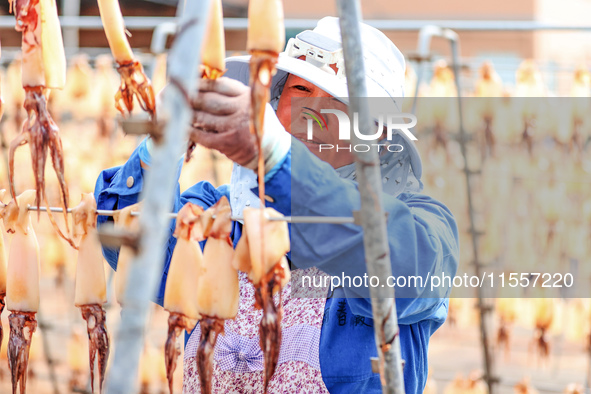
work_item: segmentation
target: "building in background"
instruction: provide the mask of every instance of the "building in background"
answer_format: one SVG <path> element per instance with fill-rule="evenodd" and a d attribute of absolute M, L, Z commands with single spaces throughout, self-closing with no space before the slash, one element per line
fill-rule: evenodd
<path fill-rule="evenodd" d="M 544 79 L 550 90 L 560 94 L 568 93 L 572 78 L 572 71 L 579 64 L 591 65 L 591 25 L 588 18 L 591 13 L 591 0 L 500 0 L 496 1 L 470 0 L 452 0 L 444 2 L 437 0 L 422 0 L 406 2 L 395 2 L 387 0 L 363 0 L 362 4 L 364 18 L 368 20 L 375 19 L 397 21 L 417 20 L 439 24 L 443 21 L 457 20 L 466 21 L 527 21 L 551 24 L 579 26 L 589 24 L 590 31 L 460 31 L 461 54 L 467 67 L 467 87 L 476 76 L 478 67 L 484 59 L 492 61 L 504 83 L 510 86 L 515 83 L 515 70 L 523 59 L 533 58 L 540 65 Z M 328 0 L 284 0 L 286 18 L 313 20 L 329 15 L 336 15 L 336 2 Z M 177 0 L 120 0 L 124 16 L 171 17 L 175 16 Z M 78 33 L 79 45 L 90 54 L 108 48 L 104 33 L 95 29 L 82 29 Z M 79 1 L 79 14 L 85 16 L 98 16 L 97 0 L 59 0 L 61 13 L 72 14 L 72 10 L 76 11 Z M 406 55 L 416 50 L 418 31 L 384 31 Z M 246 30 L 227 30 L 226 35 L 228 53 L 243 51 L 246 44 Z M 247 16 L 248 0 L 223 0 L 224 16 L 243 18 Z M 130 29 L 132 47 L 148 52 L 152 37 L 152 30 Z M 20 34 L 9 28 L 2 28 L 0 32 L 3 48 L 20 46 Z M 446 42 L 434 39 L 433 48 L 435 54 L 446 58 L 450 52 Z M 3 2 L 0 8 L 0 15 L 8 16 L 8 2 Z M 298 31 L 287 30 L 288 37 L 295 35 Z"/>

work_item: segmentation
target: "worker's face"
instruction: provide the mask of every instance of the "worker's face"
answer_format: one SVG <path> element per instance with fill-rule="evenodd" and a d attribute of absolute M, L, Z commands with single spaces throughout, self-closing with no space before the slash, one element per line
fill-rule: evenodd
<path fill-rule="evenodd" d="M 339 128 L 336 116 L 325 116 L 327 130 L 320 133 L 320 128 L 314 121 L 314 137 L 312 141 L 307 140 L 307 124 L 310 117 L 304 114 L 303 106 L 311 108 L 319 112 L 323 109 L 327 109 L 327 99 L 333 97 L 315 85 L 295 75 L 289 74 L 278 103 L 277 114 L 280 121 L 287 131 L 305 144 L 312 153 L 322 160 L 328 163 L 335 169 L 354 162 L 353 154 L 343 148 L 350 145 L 349 141 L 339 140 Z M 347 105 L 333 98 L 330 102 L 330 108 L 347 112 Z M 296 101 L 299 108 L 292 108 L 292 98 L 306 98 L 304 106 L 300 99 Z M 340 149 L 320 149 L 320 144 L 329 144 Z M 292 115 L 297 115 L 297 119 L 292 119 Z"/>

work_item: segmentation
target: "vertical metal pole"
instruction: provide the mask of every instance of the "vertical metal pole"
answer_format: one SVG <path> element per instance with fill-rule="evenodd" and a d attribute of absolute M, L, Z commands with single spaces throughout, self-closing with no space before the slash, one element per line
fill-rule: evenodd
<path fill-rule="evenodd" d="M 170 220 L 169 214 L 173 201 L 176 183 L 175 174 L 178 160 L 185 148 L 191 112 L 187 99 L 189 94 L 196 94 L 197 76 L 202 38 L 204 34 L 206 20 L 201 16 L 208 15 L 209 0 L 192 1 L 185 1 L 183 12 L 183 2 L 179 2 L 179 31 L 170 52 L 169 85 L 165 92 L 163 108 L 159 108 L 159 118 L 168 121 L 162 143 L 154 146 L 151 169 L 146 173 L 144 188 L 142 192 L 143 204 L 142 212 L 139 219 L 140 229 L 139 253 L 131 263 L 121 322 L 115 338 L 115 354 L 106 381 L 106 392 L 127 394 L 137 392 L 136 387 L 138 380 L 138 363 L 144 343 L 144 333 L 151 301 L 156 295 Z"/>
<path fill-rule="evenodd" d="M 63 35 L 64 47 L 71 53 L 77 53 L 79 46 L 79 27 L 67 27 L 63 28 Z M 80 16 L 80 0 L 62 0 L 62 15 L 67 16 L 76 17 Z"/>
<path fill-rule="evenodd" d="M 472 182 L 474 173 L 470 170 L 468 165 L 467 142 L 467 136 L 464 127 L 462 101 L 461 97 L 459 43 L 456 35 L 456 39 L 450 41 L 451 43 L 453 67 L 458 99 L 460 144 L 464 165 L 464 172 L 466 180 L 467 190 L 467 197 L 474 261 L 475 273 L 479 278 L 481 275 L 481 264 L 479 258 L 479 250 L 478 243 L 480 235 L 475 226 L 475 214 L 473 202 Z M 485 372 L 485 380 L 488 386 L 488 390 L 489 394 L 494 394 L 496 380 L 493 370 L 493 359 L 491 351 L 488 320 L 492 308 L 485 305 L 484 288 L 478 288 L 478 305 L 480 316 L 480 326 L 481 342 L 483 353 Z"/>
<path fill-rule="evenodd" d="M 378 154 L 375 149 L 368 152 L 355 152 L 357 178 L 359 186 L 361 205 L 360 215 L 363 232 L 368 275 L 379 277 L 381 282 L 392 275 L 386 224 L 382 201 L 382 184 Z M 368 105 L 365 78 L 365 69 L 362 50 L 360 28 L 360 6 L 358 0 L 338 0 L 337 5 L 341 31 L 349 98 L 349 111 L 351 120 L 355 112 L 359 114 L 359 128 L 368 135 L 374 128 Z M 379 368 L 383 393 L 404 393 L 404 384 L 398 326 L 394 293 L 394 289 L 389 287 L 370 287 L 375 335 L 379 359 Z M 353 132 L 351 144 L 364 143 Z"/>

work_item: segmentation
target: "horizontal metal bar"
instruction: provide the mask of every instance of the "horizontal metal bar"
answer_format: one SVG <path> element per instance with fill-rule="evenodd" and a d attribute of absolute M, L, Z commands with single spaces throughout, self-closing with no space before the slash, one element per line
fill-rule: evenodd
<path fill-rule="evenodd" d="M 339 217 L 327 216 L 323 217 L 319 216 L 283 216 L 281 217 L 272 217 L 266 218 L 270 221 L 285 221 L 289 223 L 333 224 L 354 224 L 354 217 Z M 97 214 L 101 216 L 113 216 L 119 211 L 113 210 L 96 210 Z M 47 212 L 47 207 L 41 207 L 29 206 L 27 210 L 34 211 Z M 63 212 L 63 208 L 59 207 L 49 207 L 50 211 L 53 212 L 59 213 Z M 236 221 L 243 221 L 243 217 L 237 216 L 231 216 L 231 220 Z M 177 217 L 177 213 L 169 213 L 169 218 L 174 219 Z M 139 216 L 141 212 L 137 211 L 132 211 L 131 216 Z M 66 212 L 70 213 L 72 212 L 72 208 L 68 208 Z"/>
<path fill-rule="evenodd" d="M 108 210 L 98 210 L 95 212 L 99 215 L 104 216 L 112 216 L 118 211 Z M 47 212 L 47 207 L 42 206 L 38 207 L 34 206 L 28 206 L 28 210 L 30 211 L 34 211 Z M 63 208 L 59 207 L 51 207 L 48 209 L 52 212 L 61 213 L 63 212 Z M 68 214 L 72 212 L 72 208 L 68 208 L 67 210 Z"/>
<path fill-rule="evenodd" d="M 572 25 L 545 23 L 535 21 L 519 20 L 512 21 L 496 20 L 404 20 L 382 19 L 367 19 L 363 22 L 380 29 L 387 31 L 417 31 L 427 25 L 433 25 L 458 31 L 591 31 L 591 24 L 581 25 L 582 24 Z M 160 17 L 133 16 L 124 18 L 127 29 L 151 30 L 163 23 L 174 23 L 177 19 L 173 17 Z M 102 29 L 102 24 L 99 16 L 60 16 L 61 26 L 65 28 Z M 317 19 L 285 19 L 285 28 L 293 30 L 303 30 L 315 28 Z M 224 18 L 224 28 L 229 31 L 243 31 L 247 29 L 248 23 L 247 18 Z M 0 16 L 0 28 L 14 28 L 15 20 L 14 16 Z"/>
<path fill-rule="evenodd" d="M 583 30 L 591 31 L 591 24 L 581 25 L 571 25 L 544 23 L 533 21 L 515 21 L 493 20 L 364 20 L 364 22 L 381 30 L 392 31 L 416 31 L 428 25 L 435 25 L 442 28 L 451 29 L 457 31 L 578 31 Z"/>
<path fill-rule="evenodd" d="M 60 16 L 59 19 L 62 28 L 100 29 L 104 28 L 103 27 L 100 16 Z M 126 28 L 130 29 L 147 30 L 151 30 L 162 23 L 171 22 L 175 22 L 176 18 L 172 17 L 125 17 L 124 20 Z M 15 17 L 11 15 L 12 16 L 0 16 L 0 28 L 15 28 Z"/>

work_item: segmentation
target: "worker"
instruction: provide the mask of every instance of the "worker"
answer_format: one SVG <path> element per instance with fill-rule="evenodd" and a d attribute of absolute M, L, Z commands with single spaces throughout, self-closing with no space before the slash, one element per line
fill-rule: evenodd
<path fill-rule="evenodd" d="M 262 152 L 258 152 L 254 138 L 249 129 L 250 91 L 248 85 L 248 57 L 227 59 L 227 76 L 214 80 L 201 80 L 193 106 L 195 110 L 190 139 L 203 146 L 220 151 L 235 163 L 230 184 L 216 188 L 207 182 L 199 182 L 181 194 L 177 187 L 174 210 L 189 202 L 208 208 L 225 195 L 230 200 L 233 215 L 240 216 L 246 206 L 259 207 L 256 170 L 258 154 L 264 154 L 266 205 L 286 215 L 352 216 L 360 207 L 353 153 L 347 149 L 319 151 L 319 144 L 341 146 L 349 142 L 340 140 L 335 116 L 324 115 L 327 130 L 315 133 L 311 141 L 296 126 L 311 118 L 293 105 L 300 98 L 332 102 L 335 109 L 347 110 L 347 89 L 338 18 L 327 17 L 320 20 L 315 29 L 301 33 L 289 41 L 277 64 L 278 71 L 272 81 L 271 98 L 265 114 Z M 351 285 L 337 287 L 311 298 L 291 296 L 297 285 L 293 280 L 283 291 L 282 341 L 278 365 L 269 385 L 269 392 L 381 393 L 380 376 L 372 370 L 370 359 L 377 356 L 369 292 Z M 457 228 L 452 213 L 441 203 L 421 193 L 421 163 L 417 148 L 406 133 L 397 131 L 386 140 L 380 135 L 380 143 L 403 148 L 380 150 L 383 191 L 382 200 L 386 215 L 391 264 L 394 275 L 427 277 L 445 272 L 453 277 L 457 268 L 459 252 Z M 217 344 L 212 382 L 213 392 L 263 392 L 263 365 L 258 333 L 260 314 L 253 306 L 253 287 L 244 274 L 240 276 L 240 304 L 237 318 L 226 322 L 225 332 Z M 288 255 L 293 278 L 298 270 L 335 275 L 363 276 L 366 272 L 362 228 L 354 224 L 291 224 L 291 251 Z M 429 338 L 444 322 L 447 316 L 449 289 L 430 294 L 428 283 L 423 283 L 398 292 L 396 300 L 406 393 L 422 393 L 427 379 Z M 382 32 L 362 23 L 361 33 L 366 69 L 367 94 L 397 104 L 395 99 L 403 95 L 405 63 L 402 54 Z M 104 170 L 97 181 L 95 195 L 99 209 L 120 209 L 137 202 L 150 161 L 151 141 L 144 140 L 123 166 Z M 184 392 L 198 392 L 199 380 L 194 358 L 199 340 L 199 324 L 186 342 L 184 368 Z M 168 267 L 175 243 L 172 222 L 157 300 L 162 305 Z M 111 266 L 116 270 L 118 251 L 105 248 L 104 254 Z M 231 238 L 236 246 L 242 231 L 242 223 L 234 222 Z M 111 219 L 99 216 L 99 225 Z M 311 53 L 324 53 L 321 58 Z"/>

